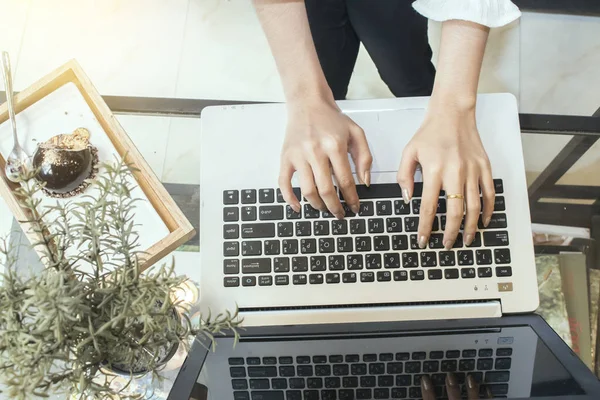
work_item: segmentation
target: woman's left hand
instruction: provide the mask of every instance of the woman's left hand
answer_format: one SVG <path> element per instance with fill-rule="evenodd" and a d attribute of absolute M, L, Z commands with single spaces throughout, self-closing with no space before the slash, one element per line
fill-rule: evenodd
<path fill-rule="evenodd" d="M 494 207 L 495 192 L 490 163 L 478 133 L 475 118 L 475 107 L 466 110 L 446 104 L 440 107 L 430 106 L 423 124 L 404 150 L 397 178 L 402 189 L 404 201 L 409 202 L 413 195 L 415 169 L 420 165 L 423 176 L 423 190 L 420 208 L 420 218 L 418 232 L 418 243 L 421 248 L 426 248 L 432 229 L 432 225 L 437 212 L 440 190 L 445 190 L 447 196 L 459 195 L 446 200 L 446 221 L 443 242 L 445 248 L 450 250 L 457 238 L 465 210 L 464 234 L 463 239 L 466 246 L 474 240 L 480 214 L 485 227 L 489 223 Z M 483 211 L 480 196 L 480 187 L 483 198 Z"/>

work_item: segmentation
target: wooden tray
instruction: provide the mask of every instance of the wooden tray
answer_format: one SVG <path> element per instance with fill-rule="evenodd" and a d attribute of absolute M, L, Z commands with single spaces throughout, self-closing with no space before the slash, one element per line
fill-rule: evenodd
<path fill-rule="evenodd" d="M 49 103 L 49 98 L 69 90 L 76 95 L 75 102 L 83 103 L 81 96 L 89 108 L 73 118 L 85 117 L 95 125 L 97 133 L 103 131 L 108 140 L 101 138 L 115 156 L 125 157 L 138 170 L 132 175 L 141 190 L 138 197 L 145 198 L 151 206 L 141 212 L 146 214 L 159 230 L 145 229 L 146 234 L 150 236 L 149 243 L 144 243 L 145 231 L 139 231 L 140 241 L 145 244 L 144 255 L 140 266 L 143 271 L 163 258 L 195 235 L 194 229 L 143 158 L 78 63 L 73 59 L 15 96 L 15 105 L 17 116 L 17 126 L 22 143 L 21 134 L 27 135 L 27 113 L 36 114 L 30 107 L 37 103 L 38 110 L 43 102 L 47 115 L 49 107 L 56 108 L 59 113 L 63 112 L 60 104 Z M 4 174 L 5 160 L 0 150 L 0 194 L 18 221 L 28 220 L 27 214 L 19 205 L 13 193 L 18 185 L 7 180 Z M 0 106 L 0 124 L 5 123 L 9 117 L 6 103 Z M 63 131 L 56 131 L 45 133 L 46 137 L 66 132 L 62 122 Z M 8 131 L 0 130 L 0 143 L 7 139 L 5 135 Z M 35 238 L 23 226 L 23 230 L 31 239 Z M 94 136 L 99 134 L 92 132 L 91 144 L 94 144 Z M 25 129 L 19 123 L 20 118 L 24 121 Z M 156 231 L 161 237 L 154 238 L 151 234 L 157 235 Z M 81 104 L 74 106 L 81 108 Z M 113 161 L 101 159 L 100 161 Z M 65 116 L 69 112 L 64 111 Z"/>

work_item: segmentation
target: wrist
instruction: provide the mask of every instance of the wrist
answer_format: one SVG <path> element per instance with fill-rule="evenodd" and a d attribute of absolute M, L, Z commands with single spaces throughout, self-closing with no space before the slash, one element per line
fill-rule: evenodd
<path fill-rule="evenodd" d="M 463 116 L 474 115 L 476 107 L 476 100 L 477 98 L 476 93 L 465 93 L 459 94 L 455 91 L 446 92 L 442 91 L 436 91 L 435 88 L 430 100 L 428 109 L 433 112 L 438 113 L 449 114 L 458 116 L 465 115 Z"/>
<path fill-rule="evenodd" d="M 317 106 L 325 104 L 337 107 L 332 92 L 324 78 L 321 80 L 310 80 L 302 81 L 289 85 L 284 88 L 286 100 L 289 106 L 295 107 L 296 106 L 304 107 Z"/>

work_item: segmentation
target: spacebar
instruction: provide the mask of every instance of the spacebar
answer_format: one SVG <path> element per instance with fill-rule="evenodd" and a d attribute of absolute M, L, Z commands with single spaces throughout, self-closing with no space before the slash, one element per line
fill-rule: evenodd
<path fill-rule="evenodd" d="M 364 185 L 357 185 L 356 188 L 359 199 L 368 199 L 391 198 L 401 198 L 402 196 L 400 186 L 396 183 L 391 183 L 389 184 L 373 184 L 368 187 Z"/>
<path fill-rule="evenodd" d="M 253 391 L 251 392 L 252 400 L 284 400 L 284 392 L 282 391 L 276 391 L 273 390 L 269 391 Z"/>

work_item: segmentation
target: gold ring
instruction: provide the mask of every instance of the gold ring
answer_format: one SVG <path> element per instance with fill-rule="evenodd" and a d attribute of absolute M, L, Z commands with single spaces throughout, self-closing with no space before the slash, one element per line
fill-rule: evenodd
<path fill-rule="evenodd" d="M 451 195 L 447 195 L 447 199 L 464 199 L 464 196 L 461 194 L 449 194 Z"/>

